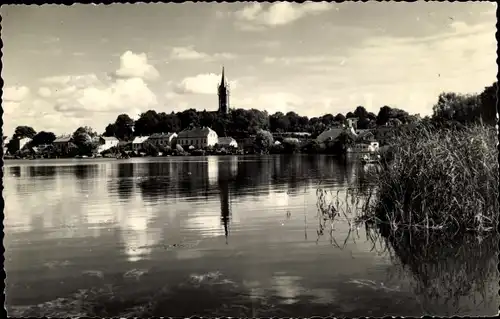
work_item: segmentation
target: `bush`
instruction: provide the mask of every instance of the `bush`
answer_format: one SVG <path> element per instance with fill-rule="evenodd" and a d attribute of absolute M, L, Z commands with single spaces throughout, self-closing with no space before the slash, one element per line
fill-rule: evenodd
<path fill-rule="evenodd" d="M 456 129 L 447 129 L 431 130 L 427 127 L 421 125 L 413 131 L 401 133 L 393 148 L 392 161 L 383 163 L 385 168 L 378 172 L 378 183 L 377 196 L 373 211 L 378 219 L 389 222 L 396 227 L 412 226 L 430 229 L 482 230 L 495 227 L 498 220 L 498 154 L 496 148 L 497 137 L 495 129 L 479 126 Z"/>

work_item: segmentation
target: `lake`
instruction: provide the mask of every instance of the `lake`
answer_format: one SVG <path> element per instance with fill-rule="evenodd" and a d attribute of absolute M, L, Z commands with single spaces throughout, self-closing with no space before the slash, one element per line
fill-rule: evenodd
<path fill-rule="evenodd" d="M 73 160 L 6 161 L 4 168 L 5 233 L 6 307 L 10 316 L 113 316 L 129 314 L 167 316 L 215 315 L 219 316 L 348 316 L 495 315 L 498 311 L 497 238 L 462 238 L 444 246 L 428 239 L 404 236 L 397 240 L 383 236 L 376 230 L 352 225 L 347 215 L 337 216 L 332 225 L 318 213 L 318 188 L 331 191 L 345 198 L 349 187 L 370 185 L 369 172 L 354 161 L 343 162 L 328 156 L 228 156 L 143 158 L 127 160 Z"/>

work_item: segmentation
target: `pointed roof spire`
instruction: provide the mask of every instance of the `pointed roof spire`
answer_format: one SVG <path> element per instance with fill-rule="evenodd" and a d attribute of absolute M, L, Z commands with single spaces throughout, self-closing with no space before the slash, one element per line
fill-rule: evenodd
<path fill-rule="evenodd" d="M 224 70 L 224 66 L 222 66 L 222 70 L 221 81 L 221 85 L 225 85 L 225 81 Z"/>

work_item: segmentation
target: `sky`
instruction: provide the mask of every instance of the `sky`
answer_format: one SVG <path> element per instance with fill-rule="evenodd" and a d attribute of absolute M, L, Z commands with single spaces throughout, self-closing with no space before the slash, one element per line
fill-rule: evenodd
<path fill-rule="evenodd" d="M 383 105 L 404 109 L 412 114 L 429 115 L 440 92 L 478 93 L 496 80 L 496 4 L 487 2 L 419 2 L 414 3 L 386 2 L 303 3 L 196 3 L 85 5 L 2 6 L 3 80 L 4 135 L 11 135 L 18 125 L 30 125 L 37 131 L 45 130 L 60 134 L 70 134 L 80 126 L 90 126 L 100 132 L 120 114 L 125 113 L 136 119 L 140 113 L 152 109 L 161 112 L 181 111 L 188 108 L 211 111 L 217 110 L 217 85 L 223 64 L 231 92 L 231 108 L 254 108 L 272 113 L 292 111 L 310 117 L 353 111 L 359 105 L 376 114 Z"/>

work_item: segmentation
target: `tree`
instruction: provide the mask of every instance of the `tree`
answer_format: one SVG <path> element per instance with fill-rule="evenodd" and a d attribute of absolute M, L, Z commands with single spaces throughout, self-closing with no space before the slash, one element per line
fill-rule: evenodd
<path fill-rule="evenodd" d="M 47 144 L 51 144 L 56 138 L 55 134 L 51 132 L 48 132 L 42 131 L 33 136 L 31 143 L 31 146 L 35 147 L 40 145 Z"/>
<path fill-rule="evenodd" d="M 376 124 L 380 126 L 386 125 L 390 117 L 392 109 L 388 106 L 384 106 L 380 108 L 380 109 L 376 119 Z"/>
<path fill-rule="evenodd" d="M 289 129 L 290 125 L 290 121 L 288 117 L 286 116 L 281 112 L 277 112 L 272 115 L 269 117 L 270 128 L 272 132 L 287 132 Z"/>
<path fill-rule="evenodd" d="M 355 117 L 358 117 L 359 119 L 363 119 L 368 117 L 368 113 L 364 107 L 363 106 L 359 106 L 355 109 L 354 113 Z"/>
<path fill-rule="evenodd" d="M 346 120 L 346 118 L 343 114 L 339 113 L 335 116 L 334 120 L 339 123 L 344 124 Z"/>
<path fill-rule="evenodd" d="M 439 94 L 438 102 L 433 106 L 433 118 L 439 122 L 444 122 L 454 120 L 462 124 L 477 123 L 480 121 L 480 97 L 477 95 L 466 95 L 449 92 Z"/>
<path fill-rule="evenodd" d="M 116 135 L 117 129 L 117 127 L 115 123 L 111 123 L 106 126 L 105 131 L 103 135 L 104 136 L 108 137 L 112 137 Z"/>
<path fill-rule="evenodd" d="M 353 114 L 355 113 L 350 112 L 349 111 L 346 115 L 347 120 L 349 118 L 354 118 L 357 116 Z"/>
<path fill-rule="evenodd" d="M 134 121 L 126 114 L 120 114 L 117 118 L 114 124 L 115 124 L 115 135 L 118 139 L 123 140 L 128 140 L 132 139 L 134 134 L 133 133 Z"/>
<path fill-rule="evenodd" d="M 13 138 L 21 139 L 24 138 L 33 138 L 36 134 L 36 132 L 32 127 L 28 126 L 19 126 L 17 127 L 16 127 L 14 135 L 13 133 Z"/>
<path fill-rule="evenodd" d="M 75 145 L 80 146 L 87 144 L 92 142 L 92 138 L 90 134 L 86 129 L 85 127 L 79 127 L 72 135 L 72 141 Z"/>
<path fill-rule="evenodd" d="M 334 121 L 334 118 L 332 114 L 324 114 L 321 119 L 323 124 L 326 126 L 332 126 Z"/>
<path fill-rule="evenodd" d="M 72 138 L 72 142 L 78 149 L 78 153 L 81 155 L 87 155 L 97 152 L 98 144 L 93 138 L 97 136 L 93 129 L 87 126 L 85 127 L 80 127 L 73 133 Z"/>
<path fill-rule="evenodd" d="M 362 117 L 357 121 L 357 125 L 356 123 L 358 129 L 368 129 L 370 127 L 371 121 L 366 117 Z"/>
<path fill-rule="evenodd" d="M 255 145 L 256 147 L 259 151 L 267 153 L 271 147 L 273 145 L 274 141 L 272 134 L 268 131 L 263 130 L 259 130 L 256 135 L 255 141 Z"/>
<path fill-rule="evenodd" d="M 493 85 L 486 87 L 480 95 L 480 115 L 483 123 L 489 125 L 495 125 L 497 122 L 497 106 L 496 106 L 498 99 L 498 82 L 494 82 Z"/>
<path fill-rule="evenodd" d="M 151 135 L 155 133 L 160 133 L 159 121 L 159 117 L 155 110 L 148 110 L 147 112 L 140 114 L 139 119 L 136 120 L 134 126 L 134 134 L 137 136 L 147 136 Z"/>
<path fill-rule="evenodd" d="M 199 126 L 200 123 L 198 114 L 196 110 L 191 108 L 178 113 L 177 114 L 177 118 L 178 116 L 181 126 L 180 124 L 180 129 L 183 130 L 190 127 L 195 127 Z"/>

